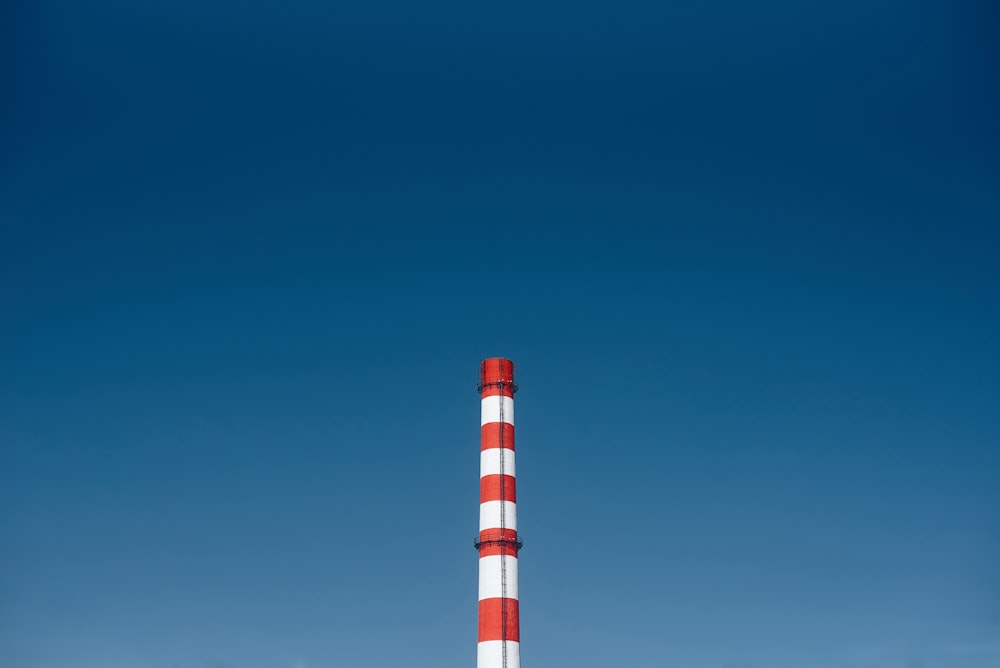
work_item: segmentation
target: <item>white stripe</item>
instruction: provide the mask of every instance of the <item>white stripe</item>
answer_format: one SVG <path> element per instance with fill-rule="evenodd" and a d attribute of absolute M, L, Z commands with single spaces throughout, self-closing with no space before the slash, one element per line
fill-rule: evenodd
<path fill-rule="evenodd" d="M 515 451 L 508 448 L 489 448 L 485 450 L 481 450 L 481 477 L 489 475 L 506 475 L 515 476 Z M 501 466 L 501 455 L 503 461 Z"/>
<path fill-rule="evenodd" d="M 516 504 L 509 501 L 500 501 L 498 500 L 485 502 L 480 504 L 480 531 L 491 529 L 505 528 L 513 530 L 517 530 L 516 508 Z M 501 512 L 503 515 L 503 522 L 501 525 Z"/>
<path fill-rule="evenodd" d="M 494 395 L 481 398 L 481 424 L 484 425 L 495 422 L 504 422 L 514 425 L 514 407 L 513 398 L 500 395 Z M 501 403 L 503 410 L 503 418 L 501 421 Z"/>
<path fill-rule="evenodd" d="M 520 668 L 519 647 L 519 642 L 513 641 L 492 640 L 488 641 L 479 642 L 477 650 L 477 668 L 504 668 L 503 661 L 503 644 L 506 643 L 507 647 L 507 663 L 506 668 Z"/>
<path fill-rule="evenodd" d="M 479 600 L 490 598 L 501 598 L 518 599 L 518 558 L 508 555 L 494 555 L 479 558 Z M 504 590 L 503 574 L 501 568 L 505 571 L 506 589 Z"/>

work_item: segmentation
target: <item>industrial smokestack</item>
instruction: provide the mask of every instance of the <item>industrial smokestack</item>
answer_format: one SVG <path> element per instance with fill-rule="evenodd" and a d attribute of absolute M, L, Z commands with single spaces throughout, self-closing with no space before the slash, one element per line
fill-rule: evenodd
<path fill-rule="evenodd" d="M 516 390 L 513 361 L 502 358 L 489 358 L 481 363 L 479 390 L 481 397 L 481 433 L 480 530 L 475 545 L 479 552 L 479 579 L 478 668 L 519 668 L 518 552 L 523 544 L 517 534 L 513 397 Z"/>

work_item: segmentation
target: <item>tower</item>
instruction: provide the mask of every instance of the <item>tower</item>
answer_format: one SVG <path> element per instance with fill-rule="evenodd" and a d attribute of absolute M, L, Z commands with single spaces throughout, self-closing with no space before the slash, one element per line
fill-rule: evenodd
<path fill-rule="evenodd" d="M 481 363 L 479 389 L 481 401 L 480 522 L 479 533 L 475 546 L 479 552 L 479 588 L 477 668 L 520 668 L 519 639 L 518 556 L 522 543 L 517 533 L 513 398 L 516 391 L 513 362 L 504 358 L 489 358 Z"/>

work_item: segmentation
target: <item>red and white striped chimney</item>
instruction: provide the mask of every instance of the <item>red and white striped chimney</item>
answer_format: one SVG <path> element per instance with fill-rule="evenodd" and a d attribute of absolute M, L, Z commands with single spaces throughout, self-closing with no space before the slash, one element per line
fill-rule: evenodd
<path fill-rule="evenodd" d="M 478 668 L 519 668 L 518 552 L 522 544 L 517 534 L 513 396 L 517 389 L 513 379 L 514 363 L 506 358 L 489 358 L 481 363 L 479 389 L 481 396 L 481 433 L 480 532 L 475 545 L 479 552 L 479 585 Z"/>

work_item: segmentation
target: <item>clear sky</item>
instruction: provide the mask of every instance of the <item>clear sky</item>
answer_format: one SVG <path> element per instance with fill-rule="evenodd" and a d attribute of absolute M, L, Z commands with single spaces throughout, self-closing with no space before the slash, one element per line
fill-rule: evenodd
<path fill-rule="evenodd" d="M 1000 156 L 1000 11 L 995 1 L 609 2 L 290 2 L 12 0 L 0 6 L 0 663 L 15 668 L 465 668 L 475 665 L 479 418 L 476 376 L 482 357 L 505 355 L 518 362 L 518 476 L 524 668 L 995 668 L 1000 665 Z"/>

